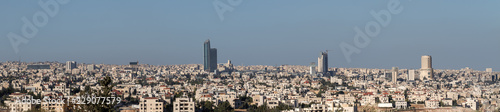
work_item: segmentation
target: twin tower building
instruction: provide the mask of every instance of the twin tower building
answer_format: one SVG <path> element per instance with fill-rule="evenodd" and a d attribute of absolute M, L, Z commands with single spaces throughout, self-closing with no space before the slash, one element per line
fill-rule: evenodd
<path fill-rule="evenodd" d="M 206 40 L 204 43 L 204 70 L 210 72 L 215 72 L 213 71 L 217 70 L 218 65 L 217 64 L 217 49 L 215 48 L 211 48 L 210 44 L 210 40 Z"/>

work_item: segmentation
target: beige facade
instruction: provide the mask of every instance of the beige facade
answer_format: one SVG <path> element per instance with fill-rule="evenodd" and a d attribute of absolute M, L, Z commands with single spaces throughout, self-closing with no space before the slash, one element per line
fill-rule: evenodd
<path fill-rule="evenodd" d="M 11 100 L 7 101 L 4 101 L 5 104 L 9 106 L 10 112 L 22 112 L 30 110 L 32 106 L 32 104 L 28 103 L 21 103 L 22 99 L 30 99 L 31 97 L 32 96 L 25 94 L 27 93 L 21 93 L 17 92 L 9 95 L 10 98 L 11 96 Z"/>
<path fill-rule="evenodd" d="M 141 99 L 140 103 L 139 104 L 140 108 L 140 112 L 163 112 L 163 102 L 160 101 L 159 98 L 153 97 L 149 97 Z"/>
<path fill-rule="evenodd" d="M 192 98 L 187 98 L 185 95 L 184 97 L 178 98 L 174 101 L 173 106 L 174 106 L 173 109 L 174 112 L 194 112 L 195 110 L 195 103 Z"/>
<path fill-rule="evenodd" d="M 426 80 L 431 80 L 433 79 L 433 75 L 432 60 L 431 56 L 427 55 L 424 56 L 422 56 L 421 61 L 420 80 L 421 78 L 421 80 L 428 79 Z"/>
<path fill-rule="evenodd" d="M 397 80 L 398 72 L 399 68 L 397 67 L 392 67 L 392 74 L 390 75 L 392 75 L 391 79 L 392 77 L 392 82 L 393 84 L 397 84 Z"/>
<path fill-rule="evenodd" d="M 425 108 L 438 108 L 439 106 L 439 101 L 435 100 L 428 100 L 426 101 L 425 102 Z"/>
<path fill-rule="evenodd" d="M 59 102 L 63 100 L 60 100 L 56 102 L 42 102 L 41 105 L 42 110 L 50 112 L 65 112 L 65 105 L 63 102 Z"/>

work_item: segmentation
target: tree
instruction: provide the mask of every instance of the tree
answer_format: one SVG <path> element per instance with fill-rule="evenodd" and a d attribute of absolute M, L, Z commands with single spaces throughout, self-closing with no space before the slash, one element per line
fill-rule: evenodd
<path fill-rule="evenodd" d="M 453 100 L 452 102 L 452 106 L 458 106 L 457 100 Z"/>
<path fill-rule="evenodd" d="M 164 111 L 169 112 L 173 112 L 173 105 L 174 104 L 170 103 L 166 105 L 164 105 Z"/>
<path fill-rule="evenodd" d="M 325 92 L 321 90 L 318 92 L 319 93 L 315 95 L 318 97 L 322 97 L 322 94 Z"/>
<path fill-rule="evenodd" d="M 254 102 L 253 101 L 253 98 L 252 97 L 248 97 L 245 93 L 245 96 L 239 96 L 239 98 L 242 102 L 243 101 L 242 107 L 241 105 L 240 108 L 242 109 L 246 109 L 250 107 L 250 103 Z"/>
<path fill-rule="evenodd" d="M 301 103 L 300 106 L 302 108 L 307 108 L 312 107 L 310 106 L 312 105 L 308 104 Z"/>
<path fill-rule="evenodd" d="M 229 102 L 228 101 L 224 101 L 226 102 L 221 103 L 216 107 L 214 111 L 217 112 L 234 112 L 234 111 Z"/>
<path fill-rule="evenodd" d="M 80 92 L 80 90 L 81 92 L 80 87 L 76 88 L 71 89 L 70 93 L 71 95 L 75 95 L 75 94 Z"/>
<path fill-rule="evenodd" d="M 340 92 L 335 93 L 336 95 L 341 94 L 346 94 L 342 91 L 338 91 Z"/>
<path fill-rule="evenodd" d="M 392 106 L 395 107 L 395 102 L 392 97 L 392 95 L 389 95 L 388 98 L 390 103 L 392 103 Z"/>
<path fill-rule="evenodd" d="M 279 105 L 275 108 L 272 110 L 279 111 L 277 112 L 284 110 L 289 110 L 294 108 L 288 105 L 282 104 L 284 103 L 279 103 Z"/>
<path fill-rule="evenodd" d="M 344 108 L 340 107 L 339 109 L 335 110 L 335 112 L 343 112 L 344 110 Z"/>
<path fill-rule="evenodd" d="M 85 88 L 84 95 L 91 96 L 95 95 L 95 97 L 107 97 L 112 98 L 111 93 L 113 86 L 111 78 L 112 77 L 106 76 L 103 80 L 99 81 L 99 82 L 102 87 L 102 89 L 100 90 L 93 90 L 88 87 L 88 86 Z M 111 112 L 115 111 L 114 108 L 117 102 L 122 102 L 121 101 L 117 101 L 113 102 L 108 103 L 110 104 L 104 103 L 105 104 L 97 103 L 90 103 L 79 105 L 74 105 L 82 108 L 77 108 L 77 109 L 73 111 L 77 111 L 81 112 L 92 111 L 107 112 Z M 68 106 L 68 110 L 71 111 L 71 107 L 74 104 L 69 104 L 70 106 Z M 115 100 L 121 99 L 120 97 L 116 97 L 117 99 Z"/>
<path fill-rule="evenodd" d="M 213 112 L 214 110 L 214 105 L 213 105 L 214 103 L 210 101 L 203 101 L 199 103 L 198 102 L 198 106 L 201 110 L 201 112 Z"/>
<path fill-rule="evenodd" d="M 256 111 L 257 112 L 267 112 L 269 109 L 267 105 L 268 104 L 264 104 L 260 106 L 259 106 Z"/>

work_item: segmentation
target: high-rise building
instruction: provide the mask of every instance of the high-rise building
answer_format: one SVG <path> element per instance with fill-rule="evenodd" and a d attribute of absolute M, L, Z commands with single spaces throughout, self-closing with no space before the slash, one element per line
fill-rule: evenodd
<path fill-rule="evenodd" d="M 415 79 L 415 74 L 416 76 L 415 71 L 416 70 L 409 70 L 408 73 L 408 79 L 406 80 L 410 81 L 414 81 Z"/>
<path fill-rule="evenodd" d="M 310 73 L 311 75 L 315 75 L 316 73 L 316 63 L 312 62 L 311 61 L 310 68 Z"/>
<path fill-rule="evenodd" d="M 486 72 L 491 73 L 493 71 L 492 68 L 486 68 Z"/>
<path fill-rule="evenodd" d="M 211 72 L 217 69 L 217 49 L 215 48 L 211 48 L 210 44 L 210 40 L 206 40 L 204 43 L 204 70 L 210 72 Z"/>
<path fill-rule="evenodd" d="M 328 52 L 321 52 L 319 57 L 318 58 L 318 72 L 320 72 L 324 74 L 326 74 L 328 71 Z"/>
<path fill-rule="evenodd" d="M 422 80 L 426 79 L 428 80 L 432 80 L 434 76 L 433 76 L 432 59 L 430 55 L 425 55 L 421 57 L 421 61 L 420 78 Z"/>
<path fill-rule="evenodd" d="M 215 48 L 211 48 L 210 51 L 210 70 L 213 71 L 218 69 L 217 60 L 217 49 Z"/>
<path fill-rule="evenodd" d="M 398 67 L 392 67 L 392 75 L 391 79 L 392 77 L 392 81 L 395 85 L 397 83 L 398 69 Z"/>
<path fill-rule="evenodd" d="M 76 62 L 74 61 L 67 61 L 66 64 L 66 69 L 67 71 L 71 71 L 71 70 L 76 68 Z"/>
<path fill-rule="evenodd" d="M 208 70 L 209 72 L 210 53 L 210 40 L 206 40 L 204 43 L 204 70 Z"/>
<path fill-rule="evenodd" d="M 124 68 L 130 70 L 131 70 L 131 74 L 129 76 L 134 79 L 134 77 L 138 76 L 137 72 L 139 71 L 139 61 L 135 61 L 137 62 L 129 62 L 129 68 Z"/>
<path fill-rule="evenodd" d="M 87 65 L 87 69 L 88 71 L 92 71 L 96 70 L 96 66 L 93 64 L 89 64 L 91 65 Z"/>

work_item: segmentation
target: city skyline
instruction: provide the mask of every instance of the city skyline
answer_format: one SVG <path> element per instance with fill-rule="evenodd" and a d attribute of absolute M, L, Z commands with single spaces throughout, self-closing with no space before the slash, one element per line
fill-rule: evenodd
<path fill-rule="evenodd" d="M 116 1 L 91 0 L 0 0 L 0 87 L 0 111 L 21 112 L 81 112 L 229 112 L 410 112 L 445 112 L 500 112 L 500 11 L 500 1 L 483 1 L 455 0 L 451 1 L 389 0 L 306 1 L 302 0 L 254 0 L 150 1 L 124 0 Z"/>
<path fill-rule="evenodd" d="M 415 70 L 422 70 L 430 68 L 429 74 L 432 74 L 432 70 L 436 70 L 432 67 L 432 59 L 430 55 L 423 55 L 422 57 L 421 55 L 420 66 L 423 68 L 413 68 L 415 67 L 409 68 L 404 68 L 402 69 Z M 481 71 L 486 70 L 492 69 L 492 71 L 496 72 L 494 68 L 490 67 L 487 67 L 483 69 L 475 69 L 472 67 L 466 66 L 468 67 L 458 68 L 438 68 L 438 70 L 458 70 L 468 68 Z M 314 67 L 318 70 L 314 70 L 320 73 L 320 64 L 321 58 L 324 54 L 326 58 L 326 61 L 328 61 L 328 52 L 320 52 L 320 56 L 318 58 L 318 65 Z M 53 62 L 57 62 L 62 63 L 65 61 L 33 61 L 31 62 L 19 60 L 14 60 L 12 61 L 0 61 L 0 63 L 7 62 L 12 62 L 19 61 L 25 63 L 34 63 Z M 208 64 L 212 65 L 213 66 L 217 66 L 211 64 L 215 63 L 209 63 L 204 62 L 207 60 L 205 60 L 201 63 L 196 63 L 176 64 L 164 64 L 167 65 L 180 65 L 197 64 L 204 65 Z M 85 64 L 94 64 L 115 65 L 127 65 L 128 63 L 129 62 L 125 63 L 114 64 L 106 63 L 82 63 Z M 293 65 L 291 64 L 275 64 L 277 65 L 265 65 L 267 66 L 274 66 L 289 65 Z M 216 48 L 209 48 L 210 52 L 214 52 L 217 53 L 217 49 Z M 394 67 L 388 68 L 380 68 L 374 67 L 376 68 L 367 68 L 370 69 L 394 69 Z M 324 68 L 350 68 L 348 67 L 335 67 L 327 66 Z M 208 42 L 208 46 L 210 47 L 210 41 L 206 40 L 203 46 L 207 45 L 206 43 Z M 208 57 L 210 61 L 216 61 L 219 59 L 214 59 L 209 56 L 210 57 Z M 66 61 L 66 65 L 68 63 L 75 63 L 76 65 L 76 61 Z M 222 65 L 227 63 L 222 62 L 220 63 L 216 63 L 218 65 Z M 305 66 L 311 66 L 311 62 L 309 65 L 304 65 L 298 64 L 296 65 Z M 253 65 L 235 65 L 238 66 L 255 66 Z M 254 64 L 257 65 L 264 65 L 266 64 Z M 144 63 L 144 64 L 153 65 L 153 64 Z M 354 68 L 362 68 L 360 67 L 351 67 Z M 203 58 L 207 58 L 206 54 Z M 217 57 L 217 54 L 215 54 L 215 57 Z M 205 51 L 206 47 L 205 49 L 204 47 L 204 53 Z M 210 70 L 208 70 L 212 72 L 214 71 Z M 206 69 L 210 69 L 208 68 L 203 68 Z M 424 57 L 426 57 L 425 61 Z M 70 66 L 74 66 L 73 64 Z M 419 75 L 422 76 L 422 74 Z M 232 60 L 227 60 L 230 61 Z"/>
<path fill-rule="evenodd" d="M 354 1 L 325 1 L 312 3 L 291 0 L 287 5 L 276 8 L 281 2 L 263 1 L 246 1 L 234 7 L 234 11 L 225 13 L 223 22 L 221 21 L 211 1 L 196 2 L 182 1 L 166 1 L 154 3 L 142 2 L 128 2 L 120 5 L 105 1 L 73 1 L 61 6 L 59 11 L 44 27 L 40 28 L 36 36 L 29 39 L 28 43 L 20 45 L 18 54 L 14 52 L 11 42 L 7 36 L 10 32 L 20 34 L 24 23 L 22 17 L 32 18 L 33 14 L 43 10 L 35 1 L 4 1 L 0 14 L 5 14 L 5 18 L 1 18 L 0 37 L 1 62 L 20 60 L 30 62 L 57 61 L 63 62 L 72 60 L 83 63 L 125 64 L 129 61 L 140 60 L 142 64 L 161 65 L 190 64 L 202 64 L 203 60 L 200 56 L 200 42 L 208 38 L 218 41 L 211 43 L 221 51 L 217 60 L 232 60 L 235 65 L 307 65 L 311 62 L 315 62 L 319 51 L 330 50 L 328 67 L 354 68 L 384 68 L 389 69 L 394 66 L 412 69 L 419 69 L 420 56 L 428 54 L 433 56 L 435 69 L 458 69 L 468 67 L 479 70 L 487 68 L 500 69 L 499 60 L 500 55 L 498 34 L 500 19 L 498 8 L 493 4 L 499 4 L 499 1 L 474 2 L 470 1 L 449 2 L 443 1 L 400 1 L 404 10 L 397 15 L 393 15 L 389 25 L 381 29 L 380 35 L 372 38 L 370 44 L 352 56 L 351 62 L 347 62 L 338 44 L 344 42 L 353 45 L 354 27 L 362 28 L 365 23 L 376 20 L 369 11 L 377 11 L 386 8 L 387 1 L 369 1 L 361 4 Z M 87 6 L 92 4 L 97 7 L 91 9 Z M 447 4 L 446 10 L 440 4 Z M 19 13 L 8 13 L 13 10 Z M 116 9 L 110 11 L 110 6 Z"/>
<path fill-rule="evenodd" d="M 499 1 L 477 1 L 463 0 L 443 1 L 401 0 L 329 1 L 271 0 L 255 1 L 251 0 L 165 1 L 148 1 L 126 0 L 114 1 L 92 0 L 5 0 L 0 2 L 0 104 L 0 111 L 21 112 L 29 111 L 72 112 L 80 111 L 101 112 L 307 112 L 374 112 L 383 111 L 404 112 L 409 111 L 500 112 L 500 12 Z"/>

